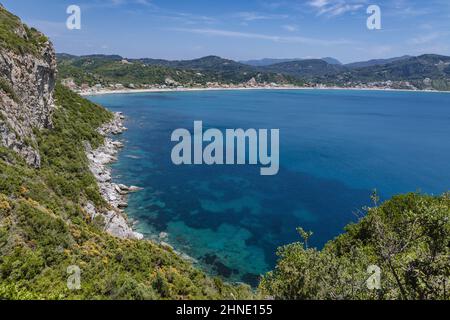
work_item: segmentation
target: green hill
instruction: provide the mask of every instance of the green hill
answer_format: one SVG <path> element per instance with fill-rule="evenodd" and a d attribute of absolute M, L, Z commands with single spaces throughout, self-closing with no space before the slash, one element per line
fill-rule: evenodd
<path fill-rule="evenodd" d="M 404 60 L 411 58 L 411 56 L 406 55 L 404 56 L 386 59 L 374 59 L 366 61 L 363 61 L 346 64 L 345 66 L 349 68 L 361 68 L 388 64 L 394 62 Z"/>
<path fill-rule="evenodd" d="M 58 55 L 58 70 L 60 79 L 73 78 L 76 84 L 80 85 L 85 83 L 91 86 L 98 84 L 107 85 L 120 83 L 126 85 L 132 84 L 136 85 L 149 84 L 165 84 L 167 79 L 169 78 L 181 84 L 191 83 L 195 78 L 200 82 L 207 81 L 194 73 L 196 72 L 188 71 L 178 70 L 162 66 L 150 66 L 138 61 L 130 62 L 125 62 L 123 58 L 118 56 L 91 56 L 79 57 L 64 55 Z"/>
<path fill-rule="evenodd" d="M 345 74 L 344 79 L 352 81 L 409 81 L 416 85 L 420 89 L 425 88 L 424 80 L 428 78 L 433 81 L 431 86 L 436 89 L 446 90 L 450 90 L 450 57 L 429 54 L 420 56 L 403 59 L 386 64 L 354 69 L 349 73 Z"/>
<path fill-rule="evenodd" d="M 261 68 L 263 70 L 271 72 L 276 72 L 289 75 L 298 78 L 309 81 L 313 81 L 321 76 L 330 75 L 334 75 L 340 73 L 346 69 L 340 65 L 336 64 L 331 64 L 321 59 L 309 59 L 307 60 L 293 61 L 280 63 Z"/>
<path fill-rule="evenodd" d="M 17 53 L 29 53 L 38 54 L 43 44 L 48 41 L 47 37 L 33 28 L 30 28 L 22 24 L 18 18 L 3 8 L 0 3 L 0 46 L 3 48 L 9 49 Z"/>
<path fill-rule="evenodd" d="M 330 84 L 340 86 L 345 86 L 349 83 L 356 84 L 369 84 L 375 82 L 408 82 L 418 89 L 427 89 L 450 90 L 450 57 L 429 54 L 416 57 L 404 57 L 381 60 L 373 60 L 366 62 L 347 65 L 342 65 L 330 64 L 320 59 L 288 62 L 268 66 L 260 69 L 269 72 L 274 72 L 292 76 L 302 80 L 314 83 Z"/>
<path fill-rule="evenodd" d="M 253 66 L 214 56 L 210 56 L 192 60 L 174 61 L 158 59 L 125 59 L 116 55 L 111 56 L 95 55 L 78 57 L 65 54 L 58 54 L 59 74 L 60 79 L 72 78 L 79 87 L 83 83 L 92 86 L 96 84 L 109 85 L 118 83 L 126 85 L 131 84 L 139 86 L 148 84 L 165 85 L 169 78 L 171 84 L 187 86 L 203 85 L 207 83 L 232 84 L 238 84 L 245 83 L 254 78 L 259 83 L 270 83 L 302 85 L 306 82 L 313 84 L 323 84 L 339 86 L 372 85 L 391 88 L 450 90 L 450 69 L 449 65 L 450 57 L 435 55 L 424 55 L 417 57 L 404 56 L 397 58 L 373 60 L 345 65 L 340 64 L 328 59 L 313 59 L 289 61 L 261 66 Z"/>
<path fill-rule="evenodd" d="M 86 84 L 92 86 L 96 84 L 109 85 L 119 83 L 125 85 L 133 84 L 138 86 L 145 85 L 163 85 L 168 83 L 167 79 L 173 80 L 179 85 L 189 86 L 198 85 L 204 85 L 209 82 L 217 82 L 223 84 L 238 84 L 247 82 L 253 78 L 262 83 L 269 83 L 274 82 L 282 84 L 296 82 L 293 78 L 274 73 L 258 71 L 251 67 L 232 61 L 212 56 L 194 60 L 182 61 L 172 61 L 152 59 L 125 59 L 119 56 L 85 56 L 77 57 L 65 54 L 58 54 L 58 67 L 60 79 L 72 78 L 77 85 Z"/>

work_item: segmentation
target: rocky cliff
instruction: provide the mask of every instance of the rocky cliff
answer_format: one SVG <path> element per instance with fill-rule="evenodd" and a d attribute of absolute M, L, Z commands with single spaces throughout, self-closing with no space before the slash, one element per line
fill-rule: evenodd
<path fill-rule="evenodd" d="M 41 156 L 36 138 L 36 130 L 49 129 L 59 129 L 52 125 L 52 118 L 55 114 L 56 105 L 60 105 L 62 101 L 53 105 L 58 96 L 55 91 L 56 63 L 56 56 L 52 45 L 43 34 L 22 24 L 19 19 L 0 6 L 0 42 L 0 144 L 14 151 L 24 158 L 29 166 L 36 168 L 41 168 Z M 105 137 L 105 144 L 95 150 L 88 151 L 89 159 L 93 174 L 97 179 L 103 198 L 111 205 L 110 209 L 95 205 L 89 201 L 84 206 L 86 212 L 90 214 L 91 218 L 100 217 L 105 221 L 105 230 L 111 234 L 120 238 L 143 238 L 140 234 L 133 232 L 121 210 L 126 205 L 125 198 L 120 192 L 115 191 L 115 185 L 111 181 L 109 170 L 105 165 L 113 159 L 118 150 L 115 142 Z M 114 121 L 106 123 L 100 130 L 100 134 L 104 136 L 122 129 L 122 118 L 116 117 Z M 74 107 L 80 107 L 80 102 L 73 101 Z M 62 152 L 69 153 L 73 151 L 62 148 Z M 67 94 L 62 98 L 60 93 L 60 100 L 67 98 Z M 90 146 L 86 140 L 82 142 Z M 110 114 L 104 109 L 104 114 Z"/>
<path fill-rule="evenodd" d="M 56 69 L 56 59 L 53 47 L 46 37 L 37 31 L 22 24 L 19 19 L 0 6 L 0 24 L 6 32 L 0 33 L 0 143 L 20 154 L 30 166 L 40 167 L 40 156 L 36 146 L 34 131 L 51 127 L 51 119 L 53 108 L 53 90 L 55 85 Z"/>

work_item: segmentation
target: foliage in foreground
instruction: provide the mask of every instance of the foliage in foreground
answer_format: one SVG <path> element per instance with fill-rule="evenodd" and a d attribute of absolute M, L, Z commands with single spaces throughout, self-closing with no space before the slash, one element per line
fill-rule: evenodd
<path fill-rule="evenodd" d="M 345 233 L 329 243 L 320 251 L 307 246 L 309 234 L 299 229 L 305 242 L 296 243 L 280 248 L 278 254 L 280 259 L 275 270 L 264 277 L 260 285 L 260 290 L 263 295 L 270 295 L 277 299 L 450 299 L 450 194 L 437 197 L 409 194 L 395 197 L 380 206 L 368 209 L 368 214 L 357 223 L 348 226 Z M 381 288 L 377 290 L 369 290 L 366 282 L 370 276 L 367 269 L 373 264 L 381 269 Z"/>
<path fill-rule="evenodd" d="M 39 146 L 42 158 L 42 168 L 38 170 L 29 168 L 16 154 L 0 146 L 0 299 L 188 299 L 249 298 L 251 293 L 247 286 L 231 286 L 218 279 L 209 278 L 171 251 L 148 241 L 122 240 L 113 237 L 102 231 L 101 225 L 91 221 L 87 213 L 83 211 L 82 204 L 89 199 L 99 206 L 106 206 L 99 193 L 95 180 L 89 171 L 82 141 L 88 141 L 94 146 L 100 145 L 102 138 L 95 129 L 111 118 L 111 114 L 104 109 L 86 100 L 58 85 L 55 92 L 58 108 L 53 118 L 54 128 L 39 133 Z M 70 291 L 67 287 L 67 267 L 77 265 L 81 270 L 81 290 Z"/>

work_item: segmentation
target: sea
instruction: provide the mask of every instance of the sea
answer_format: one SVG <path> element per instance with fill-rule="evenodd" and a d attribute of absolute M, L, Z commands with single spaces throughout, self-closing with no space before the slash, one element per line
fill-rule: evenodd
<path fill-rule="evenodd" d="M 376 191 L 382 201 L 400 193 L 419 192 L 436 195 L 450 190 L 450 94 L 417 92 L 333 90 L 228 90 L 224 91 L 208 91 L 116 94 L 89 96 L 90 100 L 116 112 L 124 112 L 128 131 L 119 138 L 126 143 L 117 162 L 111 165 L 115 182 L 142 187 L 142 191 L 130 195 L 127 213 L 135 223 L 135 228 L 148 238 L 167 243 L 177 251 L 191 258 L 194 263 L 208 273 L 232 282 L 244 282 L 255 286 L 260 276 L 276 266 L 278 248 L 302 240 L 297 230 L 298 226 L 313 233 L 309 245 L 319 248 L 343 232 L 346 225 L 358 221 L 372 204 L 371 195 Z M 259 165 L 174 165 L 171 159 L 171 152 L 176 143 L 170 140 L 173 130 L 184 128 L 193 132 L 194 121 L 202 121 L 204 129 L 215 128 L 223 132 L 227 129 L 280 129 L 280 168 L 277 175 L 261 176 Z"/>

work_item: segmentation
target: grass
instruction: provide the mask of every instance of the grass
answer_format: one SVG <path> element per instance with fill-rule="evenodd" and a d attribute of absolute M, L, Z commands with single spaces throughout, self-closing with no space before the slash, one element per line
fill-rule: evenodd
<path fill-rule="evenodd" d="M 0 6 L 0 47 L 6 49 L 10 50 L 18 54 L 29 53 L 35 55 L 39 54 L 43 46 L 48 40 L 48 38 L 34 28 L 30 28 L 22 24 L 19 18 L 9 12 Z M 17 32 L 24 31 L 24 36 L 20 36 Z"/>
<path fill-rule="evenodd" d="M 0 90 L 1 90 L 13 100 L 16 102 L 20 101 L 19 100 L 19 99 L 14 91 L 14 90 L 6 79 L 2 78 L 0 78 Z"/>

